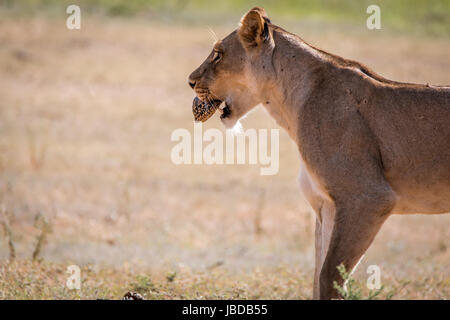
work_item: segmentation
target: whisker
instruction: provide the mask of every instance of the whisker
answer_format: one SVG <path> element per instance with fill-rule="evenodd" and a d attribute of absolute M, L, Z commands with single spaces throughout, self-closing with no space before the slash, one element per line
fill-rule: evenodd
<path fill-rule="evenodd" d="M 218 40 L 218 38 L 216 34 L 211 27 L 208 26 L 208 30 L 213 39 L 214 43 L 215 44 Z"/>
<path fill-rule="evenodd" d="M 214 99 L 219 100 L 220 100 L 219 97 L 210 90 L 209 91 L 210 95 L 213 96 Z"/>

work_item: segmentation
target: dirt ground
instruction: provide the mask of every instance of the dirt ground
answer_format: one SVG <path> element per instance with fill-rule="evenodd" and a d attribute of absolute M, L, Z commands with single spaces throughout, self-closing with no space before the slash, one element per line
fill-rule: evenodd
<path fill-rule="evenodd" d="M 65 27 L 65 21 L 54 18 L 35 17 L 31 18 L 4 18 L 0 23 L 0 203 L 7 214 L 18 261 L 8 265 L 9 248 L 4 232 L 0 232 L 0 298 L 117 298 L 128 289 L 141 285 L 149 298 L 273 298 L 310 299 L 314 264 L 313 251 L 314 215 L 301 196 L 296 180 L 299 162 L 296 148 L 283 131 L 280 137 L 280 170 L 276 176 L 259 176 L 259 165 L 174 165 L 170 159 L 172 130 L 179 128 L 193 129 L 191 102 L 194 94 L 187 84 L 187 76 L 208 55 L 213 42 L 207 27 L 151 23 L 139 20 L 84 18 L 81 30 L 71 31 Z M 390 217 L 355 273 L 356 280 L 365 283 L 369 264 L 381 267 L 381 280 L 394 299 L 448 299 L 450 295 L 450 215 Z M 315 46 L 342 56 L 360 61 L 387 78 L 401 81 L 450 85 L 450 38 L 430 38 L 382 32 L 355 32 L 300 24 L 291 24 L 290 29 Z M 71 264 L 81 265 L 85 288 L 78 293 L 65 290 L 65 268 Z M 38 214 L 45 216 L 51 228 L 39 255 L 41 262 L 29 263 L 41 230 L 34 221 Z M 242 121 L 244 128 L 276 128 L 274 122 L 261 108 Z M 232 28 L 211 26 L 220 38 L 225 36 Z M 205 126 L 224 129 L 215 115 Z"/>

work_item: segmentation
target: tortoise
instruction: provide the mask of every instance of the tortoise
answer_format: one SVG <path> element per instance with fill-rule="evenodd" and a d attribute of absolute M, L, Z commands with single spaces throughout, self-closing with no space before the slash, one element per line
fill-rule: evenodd
<path fill-rule="evenodd" d="M 194 120 L 197 121 L 204 122 L 208 120 L 219 108 L 223 101 L 218 100 L 204 101 L 201 100 L 196 96 L 193 101 L 192 110 L 194 116 Z M 222 112 L 221 119 L 225 115 L 230 112 L 230 111 L 227 105 L 220 111 Z"/>

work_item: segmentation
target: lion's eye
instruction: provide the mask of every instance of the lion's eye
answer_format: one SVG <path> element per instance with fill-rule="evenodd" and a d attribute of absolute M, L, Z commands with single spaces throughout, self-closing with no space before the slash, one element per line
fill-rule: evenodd
<path fill-rule="evenodd" d="M 222 53 L 217 51 L 215 51 L 212 59 L 213 61 L 213 62 L 217 63 L 222 57 Z"/>

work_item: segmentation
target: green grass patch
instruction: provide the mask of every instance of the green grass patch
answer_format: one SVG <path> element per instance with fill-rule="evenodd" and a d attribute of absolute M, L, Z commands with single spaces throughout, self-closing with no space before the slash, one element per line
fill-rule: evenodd
<path fill-rule="evenodd" d="M 332 23 L 339 23 L 364 25 L 368 15 L 366 11 L 367 7 L 372 4 L 380 5 L 381 11 L 382 28 L 411 33 L 446 36 L 450 36 L 450 0 L 436 0 L 432 1 L 420 0 L 306 0 L 284 0 L 280 1 L 270 0 L 249 1 L 237 0 L 214 2 L 203 0 L 171 0 L 167 1 L 159 0 L 129 0 L 125 1 L 115 0 L 62 0 L 23 0 L 19 2 L 10 0 L 3 0 L 0 4 L 2 9 L 12 10 L 17 14 L 35 14 L 39 12 L 54 13 L 65 12 L 65 8 L 70 4 L 78 4 L 82 9 L 82 13 L 95 14 L 101 14 L 114 17 L 136 17 L 141 16 L 151 20 L 197 24 L 236 24 L 241 15 L 254 6 L 263 6 L 269 14 L 276 21 L 286 20 L 293 21 L 311 20 Z"/>

